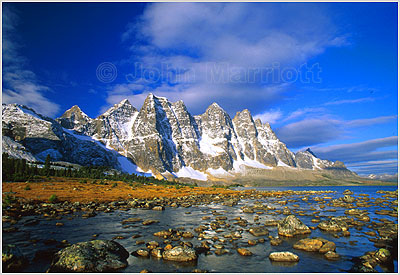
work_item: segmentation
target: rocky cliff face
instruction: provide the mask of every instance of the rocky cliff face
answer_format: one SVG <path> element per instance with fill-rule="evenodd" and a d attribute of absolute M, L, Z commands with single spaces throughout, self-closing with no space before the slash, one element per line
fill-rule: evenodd
<path fill-rule="evenodd" d="M 327 160 L 322 160 L 316 157 L 316 155 L 312 152 L 310 148 L 302 152 L 297 152 L 295 156 L 295 160 L 299 168 L 318 170 L 325 171 L 329 171 L 336 176 L 356 176 L 355 173 L 347 169 L 343 162 L 338 161 L 334 162 Z"/>
<path fill-rule="evenodd" d="M 143 171 L 151 171 L 155 174 L 164 174 L 205 179 L 208 175 L 223 174 L 240 174 L 248 167 L 267 169 L 279 166 L 301 169 L 323 169 L 338 168 L 339 164 L 319 159 L 309 150 L 294 155 L 276 136 L 268 123 L 263 124 L 260 120 L 254 120 L 248 110 L 239 111 L 233 119 L 216 103 L 209 106 L 203 115 L 192 116 L 182 101 L 173 103 L 164 98 L 150 94 L 139 111 L 126 100 L 115 105 L 95 119 L 90 118 L 75 105 L 56 120 L 41 116 L 31 109 L 15 104 L 3 105 L 3 133 L 6 138 L 3 142 L 3 150 L 13 152 L 13 156 L 18 157 L 43 159 L 50 152 L 54 159 L 83 164 L 105 165 L 121 169 L 126 160 L 121 161 L 122 156 L 128 158 Z"/>
<path fill-rule="evenodd" d="M 99 143 L 87 136 L 78 134 L 74 131 L 70 131 L 64 128 L 56 121 L 37 113 L 32 109 L 25 106 L 14 104 L 2 105 L 3 151 L 13 157 L 24 158 L 30 161 L 44 161 L 48 153 L 51 157 L 52 161 L 64 161 L 81 165 L 91 165 L 106 166 L 117 169 L 123 170 L 119 156 L 115 151 L 109 150 Z M 79 129 L 84 129 L 76 122 L 79 120 L 69 120 L 73 125 Z"/>
<path fill-rule="evenodd" d="M 87 116 L 77 105 L 74 105 L 74 106 L 65 112 L 60 118 L 56 119 L 57 122 L 63 127 L 67 129 L 72 129 L 79 133 L 83 133 L 87 131 L 92 119 Z"/>

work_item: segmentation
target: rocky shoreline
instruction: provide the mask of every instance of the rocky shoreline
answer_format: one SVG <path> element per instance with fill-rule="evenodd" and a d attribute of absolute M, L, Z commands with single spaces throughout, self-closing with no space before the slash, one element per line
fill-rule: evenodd
<path fill-rule="evenodd" d="M 336 261 L 342 256 L 336 252 L 335 242 L 317 237 L 307 237 L 312 231 L 319 230 L 331 234 L 334 238 L 351 237 L 350 228 L 361 230 L 366 227 L 370 230 L 365 233 L 379 250 L 368 252 L 364 255 L 354 259 L 354 265 L 350 271 L 357 272 L 376 272 L 376 266 L 387 272 L 394 272 L 393 260 L 397 258 L 397 238 L 398 222 L 383 218 L 378 222 L 370 219 L 368 211 L 358 209 L 382 205 L 386 206 L 390 209 L 375 210 L 375 214 L 397 218 L 397 191 L 378 191 L 381 197 L 372 200 L 367 194 L 353 195 L 353 191 L 347 190 L 337 198 L 333 198 L 335 191 L 257 191 L 253 190 L 237 191 L 230 191 L 225 194 L 204 194 L 173 197 L 154 196 L 151 200 L 134 198 L 107 202 L 92 201 L 87 203 L 66 201 L 50 203 L 20 198 L 3 207 L 3 235 L 16 233 L 21 226 L 38 224 L 39 217 L 50 221 L 54 220 L 59 227 L 65 225 L 59 221 L 64 217 L 89 219 L 101 213 L 108 213 L 141 209 L 160 212 L 168 208 L 187 208 L 189 212 L 194 207 L 218 204 L 236 208 L 241 201 L 250 201 L 254 203 L 239 207 L 242 213 L 253 214 L 254 220 L 247 220 L 241 217 L 228 217 L 212 209 L 205 213 L 199 226 L 190 231 L 183 228 L 167 228 L 153 233 L 154 239 L 148 240 L 137 240 L 136 245 L 141 247 L 129 252 L 117 242 L 125 236 L 117 236 L 112 240 L 101 240 L 93 236 L 94 240 L 90 240 L 76 244 L 71 244 L 66 240 L 58 241 L 52 240 L 58 249 L 48 252 L 47 258 L 52 260 L 48 272 L 106 272 L 123 269 L 129 264 L 125 261 L 129 256 L 159 259 L 177 262 L 196 262 L 200 255 L 222 255 L 236 253 L 242 257 L 255 257 L 250 248 L 260 245 L 270 245 L 277 250 L 267 255 L 271 261 L 284 262 L 299 262 L 302 258 L 297 255 L 298 251 L 320 254 L 328 261 Z M 3 244 L 3 271 L 20 271 L 30 263 L 14 244 Z M 138 226 L 148 230 L 160 221 L 153 219 L 143 219 L 137 216 L 119 221 L 123 227 Z M 281 251 L 280 246 L 289 239 L 298 236 L 302 237 L 293 246 L 291 251 Z M 298 206 L 300 201 L 308 204 L 313 212 L 309 213 Z M 261 218 L 267 214 L 271 216 L 284 216 L 284 219 L 268 219 L 260 223 Z M 344 209 L 344 216 L 330 216 L 335 210 Z M 304 217 L 312 217 L 312 224 L 303 224 Z M 20 224 L 20 219 L 28 216 L 33 217 Z M 245 243 L 244 233 L 253 237 Z M 277 230 L 277 237 L 270 234 L 272 229 Z M 194 268 L 193 272 L 207 271 Z M 132 239 L 141 238 L 133 234 Z"/>

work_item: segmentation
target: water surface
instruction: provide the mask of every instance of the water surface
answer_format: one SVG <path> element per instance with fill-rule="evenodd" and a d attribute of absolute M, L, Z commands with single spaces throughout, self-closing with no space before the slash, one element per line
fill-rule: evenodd
<path fill-rule="evenodd" d="M 247 229 L 252 226 L 263 225 L 266 219 L 283 219 L 285 215 L 259 214 L 242 213 L 240 207 L 247 205 L 253 205 L 256 201 L 266 205 L 270 205 L 278 209 L 284 208 L 276 202 L 285 199 L 293 199 L 297 201 L 286 205 L 290 209 L 304 210 L 308 214 L 320 210 L 321 220 L 328 219 L 328 216 L 343 216 L 346 208 L 334 208 L 337 212 L 327 212 L 331 207 L 320 209 L 318 204 L 312 200 L 305 202 L 300 199 L 305 195 L 295 195 L 282 198 L 266 198 L 257 200 L 247 199 L 239 201 L 238 205 L 231 207 L 213 203 L 208 205 L 193 206 L 188 208 L 174 208 L 166 207 L 166 211 L 157 211 L 137 209 L 132 209 L 128 211 L 117 211 L 110 213 L 99 213 L 95 217 L 84 219 L 80 217 L 81 213 L 65 216 L 60 220 L 47 220 L 42 217 L 24 217 L 15 225 L 20 231 L 13 233 L 3 233 L 3 244 L 16 244 L 29 259 L 31 263 L 23 272 L 44 272 L 49 266 L 49 259 L 34 259 L 35 255 L 45 255 L 46 250 L 59 250 L 54 244 L 45 244 L 44 240 L 53 239 L 58 241 L 67 240 L 70 244 L 93 239 L 93 234 L 99 234 L 98 239 L 111 239 L 117 236 L 122 236 L 126 239 L 115 240 L 131 252 L 145 246 L 136 244 L 137 240 L 149 241 L 154 240 L 162 243 L 163 239 L 154 237 L 153 233 L 164 229 L 184 227 L 186 231 L 190 231 L 197 235 L 193 230 L 201 224 L 208 224 L 213 218 L 212 209 L 228 217 L 229 228 L 221 228 L 222 232 L 217 233 L 211 229 L 205 232 L 212 236 L 217 234 L 223 240 L 222 234 L 236 231 L 243 228 L 233 224 L 233 218 L 240 216 L 249 222 Z M 267 237 L 265 242 L 249 247 L 247 243 L 248 239 L 260 239 L 243 230 L 243 238 L 233 243 L 227 242 L 223 244 L 231 252 L 221 256 L 200 254 L 197 263 L 182 264 L 151 258 L 138 258 L 131 255 L 128 259 L 129 266 L 119 272 L 139 272 L 145 268 L 154 272 L 190 272 L 196 268 L 213 272 L 238 272 L 242 273 L 255 272 L 342 272 L 351 268 L 352 264 L 352 258 L 377 249 L 364 233 L 374 229 L 367 228 L 368 222 L 360 230 L 354 227 L 349 229 L 351 236 L 335 238 L 334 234 L 321 231 L 317 229 L 307 236 L 300 236 L 293 238 L 284 238 L 284 242 L 279 246 L 271 246 Z M 317 190 L 331 190 L 337 192 L 323 195 L 312 195 L 308 198 L 328 196 L 335 198 L 343 197 L 342 192 L 346 189 L 353 191 L 355 196 L 361 193 L 370 195 L 372 201 L 376 198 L 380 198 L 385 194 L 377 194 L 377 190 L 395 191 L 397 186 L 325 186 L 321 187 L 261 187 L 256 190 Z M 305 237 L 322 237 L 336 243 L 336 252 L 342 257 L 337 261 L 329 261 L 316 252 L 308 252 L 292 249 L 293 244 L 298 240 Z M 292 251 L 300 257 L 300 261 L 296 263 L 274 263 L 269 260 L 268 255 L 276 251 Z M 157 219 L 159 223 L 144 227 L 141 223 L 134 224 L 130 227 L 124 228 L 120 221 L 132 217 L 139 217 L 143 219 Z M 397 222 L 397 217 L 377 215 L 373 212 L 382 209 L 392 209 L 385 205 L 367 207 L 372 222 L 384 218 Z M 246 247 L 255 255 L 248 257 L 240 256 L 236 251 L 236 247 Z M 300 216 L 296 214 L 307 226 L 316 226 L 319 224 L 311 222 L 312 216 Z M 40 220 L 39 225 L 25 226 L 21 224 L 33 218 Z M 277 236 L 277 227 L 269 227 L 270 235 Z M 202 241 L 195 238 L 186 240 L 191 242 L 196 246 Z M 202 220 L 202 216 L 211 216 L 211 220 Z M 141 237 L 134 239 L 130 237 L 139 233 Z M 254 222 L 255 215 L 260 217 L 258 223 Z M 63 222 L 64 226 L 56 226 L 56 222 Z M 293 204 L 299 204 L 299 208 L 292 207 Z M 395 262 L 395 270 L 397 273 L 397 262 Z M 35 244 L 30 240 L 38 240 Z M 353 245 L 348 242 L 355 241 Z"/>

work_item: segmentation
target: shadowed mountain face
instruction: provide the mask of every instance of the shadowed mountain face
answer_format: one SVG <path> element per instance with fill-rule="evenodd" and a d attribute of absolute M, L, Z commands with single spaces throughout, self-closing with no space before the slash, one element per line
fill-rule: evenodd
<path fill-rule="evenodd" d="M 49 118 L 36 113 L 35 111 L 27 107 L 14 104 L 3 105 L 2 114 L 3 141 L 7 145 L 3 147 L 3 151 L 14 157 L 25 158 L 30 161 L 39 160 L 44 160 L 49 153 L 53 161 L 64 161 L 84 165 L 91 165 L 108 166 L 114 168 L 120 168 L 115 154 L 110 152 L 93 142 L 86 140 L 77 138 L 72 134 L 68 132 L 57 122 Z"/>
<path fill-rule="evenodd" d="M 77 106 L 72 107 L 59 118 L 55 120 L 42 116 L 27 107 L 14 104 L 3 105 L 3 151 L 8 152 L 12 157 L 43 160 L 49 153 L 53 159 L 86 165 L 104 165 L 121 169 L 118 157 L 125 156 L 143 171 L 151 171 L 155 174 L 168 173 L 176 176 L 195 177 L 225 173 L 232 174 L 243 174 L 246 168 L 249 167 L 268 170 L 280 166 L 290 169 L 331 170 L 340 170 L 345 174 L 353 175 L 342 163 L 319 159 L 309 150 L 294 154 L 278 139 L 268 123 L 262 124 L 261 120 L 254 120 L 248 110 L 239 111 L 233 119 L 216 103 L 209 106 L 203 115 L 192 116 L 182 101 L 173 103 L 164 98 L 150 94 L 139 111 L 126 100 L 115 105 L 95 119 L 90 118 Z"/>

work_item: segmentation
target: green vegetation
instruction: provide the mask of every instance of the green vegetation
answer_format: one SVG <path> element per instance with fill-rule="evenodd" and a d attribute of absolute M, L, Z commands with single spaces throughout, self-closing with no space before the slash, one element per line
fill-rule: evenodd
<path fill-rule="evenodd" d="M 51 159 L 49 153 L 46 157 L 45 163 L 44 165 L 44 169 L 48 172 L 51 168 Z"/>
<path fill-rule="evenodd" d="M 8 194 L 3 198 L 3 205 L 5 206 L 9 205 L 15 201 L 16 201 L 16 200 L 15 196 L 10 196 L 12 195 Z"/>
<path fill-rule="evenodd" d="M 141 175 L 119 173 L 115 171 L 111 173 L 109 167 L 99 166 L 85 166 L 75 170 L 72 166 L 58 165 L 56 170 L 52 165 L 49 154 L 46 158 L 45 163 L 37 162 L 28 163 L 25 159 L 16 159 L 12 158 L 7 154 L 3 152 L 2 159 L 2 171 L 3 181 L 9 182 L 12 181 L 17 182 L 32 181 L 36 181 L 41 178 L 46 177 L 50 180 L 50 177 L 59 177 L 82 178 L 81 183 L 87 183 L 87 179 L 92 179 L 91 184 L 97 184 L 98 180 L 102 180 L 102 184 L 106 184 L 105 180 L 123 181 L 127 183 L 136 182 L 142 184 L 151 183 L 161 185 L 174 185 L 175 183 L 165 180 L 159 180 L 152 177 L 140 176 Z"/>
<path fill-rule="evenodd" d="M 241 184 L 236 183 L 236 184 L 225 185 L 217 184 L 212 185 L 211 187 L 215 189 L 218 188 L 230 189 L 232 188 L 239 187 L 243 187 L 243 185 Z"/>
<path fill-rule="evenodd" d="M 111 172 L 109 167 L 99 166 L 85 166 L 78 169 L 68 166 L 51 163 L 51 159 L 49 155 L 46 158 L 45 163 L 39 162 L 28 162 L 23 159 L 16 159 L 9 157 L 7 153 L 3 153 L 2 158 L 2 169 L 3 181 L 24 182 L 24 181 L 29 182 L 39 181 L 44 179 L 51 180 L 51 177 L 57 177 L 78 178 L 80 183 L 85 184 L 89 182 L 93 184 L 109 185 L 108 181 L 122 181 L 134 188 L 150 183 L 162 186 L 174 186 L 178 189 L 186 186 L 191 188 L 198 187 L 197 183 L 181 183 L 176 181 L 160 180 L 153 177 L 149 177 L 132 174 L 126 174 L 115 171 Z M 117 187 L 116 182 L 111 187 Z"/>
<path fill-rule="evenodd" d="M 52 203 L 57 202 L 58 199 L 56 195 L 54 194 L 52 194 L 49 198 L 49 202 Z"/>
<path fill-rule="evenodd" d="M 28 185 L 26 185 L 24 189 L 27 191 L 32 189 L 31 188 L 29 185 Z"/>

